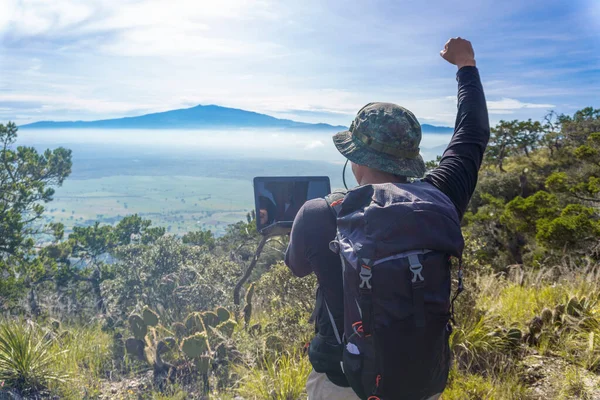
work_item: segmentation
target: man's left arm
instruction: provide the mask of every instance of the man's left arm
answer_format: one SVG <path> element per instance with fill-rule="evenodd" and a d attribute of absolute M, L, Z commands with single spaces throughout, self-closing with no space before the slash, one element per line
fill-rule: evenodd
<path fill-rule="evenodd" d="M 309 275 L 313 270 L 311 265 L 307 257 L 307 251 L 305 238 L 306 224 L 305 208 L 303 206 L 298 212 L 292 226 L 289 244 L 285 256 L 285 263 L 294 275 L 298 277 L 303 277 Z"/>

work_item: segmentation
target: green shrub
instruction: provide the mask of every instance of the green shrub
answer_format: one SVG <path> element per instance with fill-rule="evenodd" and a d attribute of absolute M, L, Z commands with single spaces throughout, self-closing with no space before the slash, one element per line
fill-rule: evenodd
<path fill-rule="evenodd" d="M 64 382 L 67 378 L 66 374 L 56 371 L 53 367 L 59 355 L 68 350 L 54 351 L 52 339 L 45 339 L 43 333 L 34 323 L 19 321 L 2 321 L 0 325 L 0 381 L 4 381 L 5 386 L 16 389 L 24 393 L 35 393 L 45 390 L 51 382 Z"/>

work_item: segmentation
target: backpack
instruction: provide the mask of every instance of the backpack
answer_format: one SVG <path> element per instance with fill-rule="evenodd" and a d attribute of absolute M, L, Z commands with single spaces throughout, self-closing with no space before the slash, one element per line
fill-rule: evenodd
<path fill-rule="evenodd" d="M 463 290 L 461 262 L 458 271 L 459 284 L 456 296 L 451 300 L 451 276 L 452 256 L 461 261 L 464 241 L 456 208 L 449 198 L 432 184 L 422 181 L 412 183 L 364 185 L 348 191 L 343 197 L 335 192 L 326 199 L 337 219 L 337 236 L 330 244 L 330 249 L 341 256 L 344 299 L 344 320 L 342 368 L 349 384 L 362 400 L 424 400 L 443 392 L 447 383 L 451 360 L 449 345 L 454 298 Z"/>

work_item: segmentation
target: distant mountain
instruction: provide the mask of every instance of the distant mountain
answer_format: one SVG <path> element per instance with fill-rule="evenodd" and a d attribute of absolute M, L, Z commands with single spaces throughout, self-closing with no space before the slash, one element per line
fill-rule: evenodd
<path fill-rule="evenodd" d="M 267 115 L 249 111 L 212 105 L 199 105 L 189 108 L 148 114 L 139 116 L 91 121 L 42 121 L 20 126 L 20 129 L 34 128 L 39 129 L 73 128 L 118 129 L 183 129 L 206 128 L 285 128 L 323 130 L 333 130 L 338 131 L 348 129 L 343 126 L 335 126 L 323 123 L 311 124 L 285 119 L 280 119 Z M 422 128 L 424 133 L 452 133 L 452 128 L 435 126 L 424 124 Z"/>
<path fill-rule="evenodd" d="M 454 132 L 454 128 L 450 127 L 440 126 L 435 126 L 427 124 L 423 124 L 421 125 L 422 131 L 423 133 L 427 133 L 446 134 L 453 134 Z"/>
<path fill-rule="evenodd" d="M 341 126 L 334 126 L 322 123 L 316 124 L 305 123 L 284 119 L 279 119 L 263 114 L 237 109 L 222 107 L 214 105 L 199 105 L 194 107 L 130 117 L 92 121 L 42 121 L 24 125 L 19 128 L 35 128 L 39 129 L 58 128 L 134 129 L 181 129 L 204 128 L 292 128 L 330 130 L 343 130 L 348 128 Z"/>

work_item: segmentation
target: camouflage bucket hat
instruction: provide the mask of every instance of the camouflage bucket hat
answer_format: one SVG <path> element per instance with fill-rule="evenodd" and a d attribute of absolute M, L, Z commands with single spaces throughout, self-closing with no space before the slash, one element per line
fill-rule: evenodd
<path fill-rule="evenodd" d="M 421 127 L 415 116 L 407 109 L 391 103 L 369 103 L 360 110 L 351 125 L 348 131 L 340 132 L 333 136 L 334 143 L 340 153 L 354 163 L 393 174 L 409 177 L 422 177 L 425 172 L 425 164 L 419 152 L 419 147 L 422 136 Z"/>

